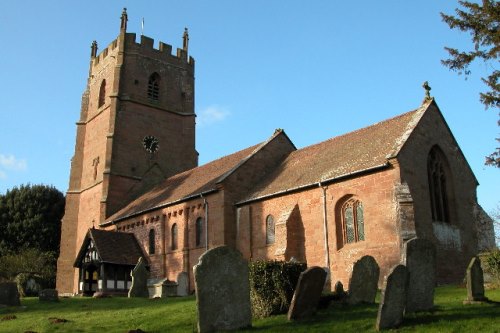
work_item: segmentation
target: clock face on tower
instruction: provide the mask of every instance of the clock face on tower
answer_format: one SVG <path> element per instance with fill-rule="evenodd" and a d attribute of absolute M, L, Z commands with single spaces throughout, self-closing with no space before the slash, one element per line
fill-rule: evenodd
<path fill-rule="evenodd" d="M 150 136 L 145 136 L 142 142 L 143 143 L 143 147 L 150 153 L 154 153 L 158 151 L 159 146 L 159 142 L 157 138 L 153 136 L 149 135 Z"/>

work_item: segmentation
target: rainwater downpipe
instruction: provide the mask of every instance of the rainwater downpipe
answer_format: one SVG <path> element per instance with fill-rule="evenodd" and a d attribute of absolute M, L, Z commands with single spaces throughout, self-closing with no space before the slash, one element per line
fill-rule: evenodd
<path fill-rule="evenodd" d="M 324 231 L 325 253 L 325 266 L 328 270 L 328 273 L 330 270 L 330 260 L 329 251 L 328 232 L 327 213 L 326 192 L 327 187 L 322 185 L 319 181 L 318 186 L 322 189 L 323 205 L 323 221 Z"/>
<path fill-rule="evenodd" d="M 206 199 L 201 194 L 201 196 L 203 199 L 204 206 L 205 212 L 205 246 L 207 252 L 208 250 L 208 203 Z"/>

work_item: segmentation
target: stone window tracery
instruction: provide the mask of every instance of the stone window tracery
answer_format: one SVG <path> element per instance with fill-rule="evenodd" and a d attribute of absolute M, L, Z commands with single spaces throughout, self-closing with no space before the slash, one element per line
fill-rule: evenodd
<path fill-rule="evenodd" d="M 275 225 L 274 218 L 271 214 L 267 216 L 266 221 L 266 244 L 274 244 L 275 240 Z"/>
<path fill-rule="evenodd" d="M 449 187 L 448 183 L 446 158 L 438 146 L 434 146 L 430 151 L 428 157 L 427 166 L 430 198 L 432 218 L 433 221 L 450 222 L 450 214 L 449 199 L 448 195 Z"/>
<path fill-rule="evenodd" d="M 352 197 L 343 203 L 340 208 L 340 212 L 341 229 L 342 233 L 341 237 L 338 237 L 341 245 L 363 241 L 365 240 L 364 215 L 363 205 L 361 201 L 354 197 Z"/>

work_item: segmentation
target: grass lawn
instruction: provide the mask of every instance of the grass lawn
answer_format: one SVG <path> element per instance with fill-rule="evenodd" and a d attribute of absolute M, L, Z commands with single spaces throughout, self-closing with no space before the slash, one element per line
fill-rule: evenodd
<path fill-rule="evenodd" d="M 22 298 L 22 307 L 0 308 L 0 332 L 84 332 L 103 332 L 107 333 L 118 332 L 125 333 L 129 330 L 139 328 L 146 332 L 189 332 L 196 331 L 196 311 L 195 298 L 191 296 L 186 298 L 149 299 L 107 298 L 102 299 L 84 298 L 66 298 L 57 303 L 39 303 L 37 298 Z M 499 304 L 461 305 L 466 295 L 466 289 L 453 286 L 436 288 L 435 309 L 431 312 L 423 312 L 406 317 L 403 326 L 396 332 L 500 332 L 500 289 L 487 291 L 485 295 Z M 333 305 L 327 309 L 319 311 L 313 319 L 298 323 L 289 323 L 284 315 L 274 316 L 270 318 L 254 320 L 252 328 L 243 332 L 373 332 L 378 309 L 378 305 L 365 305 L 352 307 Z M 55 323 L 49 318 L 66 319 L 66 322 Z M 10 320 L 4 319 L 13 316 L 17 318 Z"/>

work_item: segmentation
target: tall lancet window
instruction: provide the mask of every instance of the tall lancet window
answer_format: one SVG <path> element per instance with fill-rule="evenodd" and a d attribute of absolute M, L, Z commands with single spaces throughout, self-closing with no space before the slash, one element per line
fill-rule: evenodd
<path fill-rule="evenodd" d="M 427 167 L 428 174 L 429 190 L 431 205 L 432 220 L 442 222 L 450 222 L 450 210 L 449 199 L 450 187 L 448 173 L 448 166 L 446 158 L 441 150 L 438 146 L 434 146 L 430 151 L 428 156 Z"/>
<path fill-rule="evenodd" d="M 100 87 L 98 101 L 98 107 L 100 107 L 104 105 L 105 104 L 106 90 L 106 80 L 103 80 Z"/>

